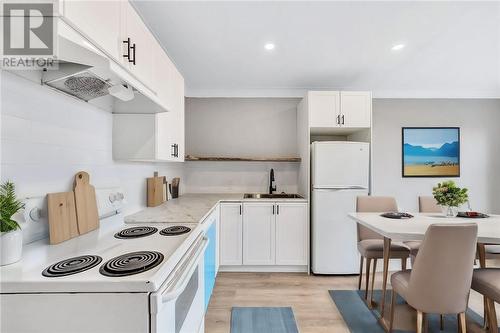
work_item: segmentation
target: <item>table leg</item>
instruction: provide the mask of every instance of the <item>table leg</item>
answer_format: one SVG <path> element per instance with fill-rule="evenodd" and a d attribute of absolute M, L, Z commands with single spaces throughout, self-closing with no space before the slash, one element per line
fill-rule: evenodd
<path fill-rule="evenodd" d="M 485 244 L 481 243 L 477 243 L 477 252 L 479 259 L 480 268 L 486 268 L 486 261 Z M 487 311 L 488 307 L 487 298 L 483 296 L 484 317 L 484 329 L 488 328 L 489 320 L 488 316 L 489 312 L 490 311 Z"/>
<path fill-rule="evenodd" d="M 386 237 L 384 237 L 383 259 L 383 278 L 382 293 L 382 297 L 380 306 L 380 310 L 381 318 L 384 318 L 385 302 L 386 299 L 387 283 L 389 267 L 389 263 L 391 244 L 391 239 Z"/>

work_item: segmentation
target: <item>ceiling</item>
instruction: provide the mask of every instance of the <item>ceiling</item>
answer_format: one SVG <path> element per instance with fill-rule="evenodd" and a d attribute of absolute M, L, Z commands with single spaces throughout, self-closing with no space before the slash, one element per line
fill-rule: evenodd
<path fill-rule="evenodd" d="M 378 98 L 500 98 L 500 2 L 455 2 L 389 1 L 385 2 L 365 1 L 322 2 L 302 1 L 248 1 L 207 2 L 177 1 L 140 1 L 134 3 L 146 23 L 152 30 L 185 77 L 188 96 L 228 97 L 233 96 L 302 96 L 307 89 L 371 90 Z M 263 46 L 270 41 L 276 44 L 275 50 L 268 51 Z M 396 44 L 405 44 L 404 48 L 398 51 L 390 49 Z"/>

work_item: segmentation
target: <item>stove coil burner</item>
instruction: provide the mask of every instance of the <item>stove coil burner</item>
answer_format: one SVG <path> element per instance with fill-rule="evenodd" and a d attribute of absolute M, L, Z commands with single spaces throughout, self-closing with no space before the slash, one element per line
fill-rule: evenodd
<path fill-rule="evenodd" d="M 161 253 L 154 251 L 139 251 L 124 254 L 108 261 L 100 267 L 100 273 L 106 276 L 119 277 L 133 275 L 147 271 L 157 266 L 163 261 L 164 257 Z"/>
<path fill-rule="evenodd" d="M 160 234 L 164 236 L 174 236 L 183 234 L 187 233 L 191 231 L 191 228 L 184 226 L 171 226 L 173 227 L 168 227 L 160 231 Z"/>
<path fill-rule="evenodd" d="M 98 256 L 92 255 L 82 255 L 84 256 L 75 257 L 64 260 L 56 263 L 46 268 L 42 273 L 43 276 L 48 277 L 54 277 L 65 276 L 74 274 L 82 272 L 92 268 L 96 266 L 102 262 L 102 258 Z"/>
<path fill-rule="evenodd" d="M 133 227 L 122 230 L 114 235 L 115 238 L 122 239 L 129 239 L 143 237 L 156 233 L 158 230 L 156 227 L 142 226 L 140 227 Z"/>

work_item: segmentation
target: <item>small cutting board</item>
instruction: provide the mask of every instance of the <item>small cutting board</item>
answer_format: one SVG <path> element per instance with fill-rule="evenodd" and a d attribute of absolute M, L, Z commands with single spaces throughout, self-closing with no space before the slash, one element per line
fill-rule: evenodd
<path fill-rule="evenodd" d="M 166 201 L 166 178 L 163 176 L 159 177 L 157 172 L 155 172 L 153 177 L 147 178 L 147 207 L 154 207 L 159 205 Z"/>
<path fill-rule="evenodd" d="M 75 174 L 74 191 L 78 229 L 80 235 L 89 232 L 98 228 L 99 224 L 98 212 L 96 199 L 95 188 L 90 183 L 90 175 L 86 172 L 82 171 Z"/>
<path fill-rule="evenodd" d="M 72 238 L 78 236 L 78 228 L 76 215 L 75 198 L 73 192 L 63 192 L 59 193 L 51 193 L 47 195 L 49 227 L 50 244 L 57 244 Z"/>

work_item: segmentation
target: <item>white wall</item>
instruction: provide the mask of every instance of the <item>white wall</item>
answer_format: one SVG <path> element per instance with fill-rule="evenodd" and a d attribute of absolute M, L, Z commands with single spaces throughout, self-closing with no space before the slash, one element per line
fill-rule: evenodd
<path fill-rule="evenodd" d="M 292 98 L 186 98 L 186 154 L 204 156 L 247 157 L 278 157 L 297 156 L 297 112 L 296 107 L 300 99 Z M 190 192 L 267 192 L 269 184 L 269 170 L 274 167 L 278 192 L 297 192 L 298 163 L 229 162 L 187 162 L 185 166 L 186 190 Z"/>
<path fill-rule="evenodd" d="M 444 179 L 438 178 L 403 178 L 401 174 L 401 128 L 407 126 L 457 126 L 461 128 L 461 178 L 453 178 L 460 186 L 469 187 L 472 209 L 482 211 L 500 213 L 500 100 L 434 99 L 376 99 L 373 103 L 373 178 L 374 194 L 395 196 L 402 210 L 413 211 L 418 210 L 417 195 L 431 195 L 432 187 Z"/>
<path fill-rule="evenodd" d="M 14 181 L 20 196 L 39 196 L 47 193 L 71 190 L 74 174 L 83 169 L 91 174 L 91 183 L 98 188 L 122 186 L 127 197 L 127 211 L 132 212 L 144 207 L 146 200 L 146 177 L 150 176 L 157 170 L 169 179 L 178 176 L 183 177 L 183 164 L 119 163 L 112 161 L 112 115 L 83 102 L 28 81 L 10 73 L 1 72 L 1 163 L 0 176 L 2 182 L 8 179 Z"/>

